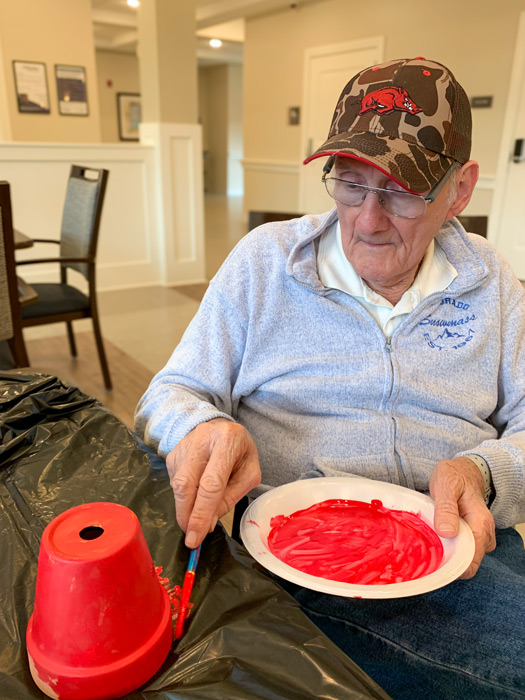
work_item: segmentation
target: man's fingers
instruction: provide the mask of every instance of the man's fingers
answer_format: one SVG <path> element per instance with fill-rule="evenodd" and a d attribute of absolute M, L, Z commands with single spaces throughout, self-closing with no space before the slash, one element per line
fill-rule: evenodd
<path fill-rule="evenodd" d="M 465 483 L 461 471 L 453 466 L 453 461 L 446 460 L 437 464 L 430 479 L 430 492 L 435 502 L 434 527 L 438 534 L 443 537 L 455 537 L 459 531 L 459 518 L 460 514 L 458 503 L 465 492 Z"/>
<path fill-rule="evenodd" d="M 468 458 L 460 457 L 450 460 L 444 460 L 436 465 L 430 481 L 430 490 L 435 502 L 434 527 L 441 537 L 453 537 L 459 533 L 459 517 L 463 518 L 471 528 L 474 537 L 475 545 L 473 560 L 460 578 L 465 579 L 473 577 L 477 572 L 485 554 L 493 550 L 496 545 L 494 520 L 483 499 L 483 481 L 477 466 Z"/>
<path fill-rule="evenodd" d="M 443 537 L 455 537 L 459 531 L 459 514 L 457 498 L 455 490 L 450 490 L 450 485 L 446 491 L 442 481 L 437 480 L 433 485 L 431 491 L 435 502 L 434 527 L 437 533 Z"/>
<path fill-rule="evenodd" d="M 219 506 L 223 500 L 230 474 L 229 468 L 225 470 L 223 450 L 214 450 L 206 467 L 200 479 L 198 487 L 187 526 L 186 541 L 186 546 L 194 548 L 200 544 L 218 517 Z"/>
<path fill-rule="evenodd" d="M 188 523 L 198 491 L 200 480 L 208 461 L 207 451 L 195 450 L 190 456 L 186 449 L 177 449 L 168 455 L 166 462 L 170 478 L 170 484 L 174 494 L 177 522 L 183 531 L 187 530 Z"/>
<path fill-rule="evenodd" d="M 487 542 L 486 534 L 475 529 L 474 529 L 476 521 L 475 518 L 471 518 L 466 514 L 465 519 L 470 526 L 474 536 L 475 548 L 473 559 L 466 571 L 461 575 L 460 579 L 468 579 L 473 577 L 476 573 L 487 550 L 486 548 Z"/>
<path fill-rule="evenodd" d="M 166 463 L 174 495 L 177 521 L 186 535 L 186 546 L 194 548 L 200 544 L 208 532 L 214 529 L 218 519 L 232 508 L 238 500 L 259 483 L 261 474 L 255 444 L 245 428 L 225 419 L 215 419 L 197 426 L 167 455 Z"/>
<path fill-rule="evenodd" d="M 480 557 L 480 553 L 476 550 L 473 560 L 468 568 L 459 578 L 465 580 L 472 578 L 476 574 L 478 570 L 484 555 L 482 553 Z"/>
<path fill-rule="evenodd" d="M 225 462 L 225 456 L 222 449 L 215 449 L 201 478 L 199 486 L 188 525 L 186 539 L 186 546 L 193 548 L 198 546 L 207 533 L 214 529 L 218 519 L 230 511 L 240 499 L 260 483 L 260 471 L 257 456 L 252 454 L 244 455 L 234 464 L 231 473 L 227 473 L 221 468 Z"/>
<path fill-rule="evenodd" d="M 472 562 L 466 571 L 461 575 L 460 579 L 468 579 L 473 577 L 477 571 L 485 554 L 494 550 L 496 546 L 495 526 L 493 517 L 485 507 L 485 514 L 479 508 L 467 511 L 462 516 L 469 525 L 473 533 L 475 542 L 475 550 Z"/>
<path fill-rule="evenodd" d="M 214 441 L 213 437 L 216 432 L 220 433 L 220 424 L 225 423 L 229 426 L 230 422 L 223 419 L 217 419 L 207 423 L 201 424 L 193 430 L 167 455 L 166 464 L 170 478 L 170 482 L 174 495 L 177 521 L 182 530 L 186 532 L 188 528 L 188 523 L 193 510 L 201 480 L 209 462 L 210 456 L 214 448 Z M 213 512 L 210 512 L 210 520 L 213 516 Z"/>

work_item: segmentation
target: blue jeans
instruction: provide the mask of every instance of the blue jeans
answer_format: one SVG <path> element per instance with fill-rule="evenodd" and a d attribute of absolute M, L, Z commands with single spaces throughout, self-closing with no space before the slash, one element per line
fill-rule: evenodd
<path fill-rule="evenodd" d="M 291 593 L 308 617 L 335 643 L 377 682 L 395 700 L 515 700 L 525 698 L 525 550 L 519 533 L 511 528 L 497 531 L 497 548 L 493 553 L 486 555 L 476 576 L 469 580 L 458 580 L 441 589 L 419 596 L 387 600 L 361 600 L 328 595 L 302 588 L 279 579 L 282 586 Z"/>

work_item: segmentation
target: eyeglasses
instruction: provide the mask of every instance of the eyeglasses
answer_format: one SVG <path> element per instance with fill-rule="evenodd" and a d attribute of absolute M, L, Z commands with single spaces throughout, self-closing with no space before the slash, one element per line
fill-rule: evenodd
<path fill-rule="evenodd" d="M 426 196 L 397 190 L 366 186 L 342 179 L 328 176 L 326 171 L 321 178 L 329 195 L 338 202 L 347 206 L 356 207 L 361 205 L 369 192 L 376 194 L 382 207 L 391 214 L 398 217 L 411 219 L 423 216 L 426 211 L 427 204 L 434 202 L 436 198 L 459 164 L 454 162 L 448 169 L 444 175 Z M 330 165 L 328 172 L 331 168 L 330 159 L 326 166 Z"/>

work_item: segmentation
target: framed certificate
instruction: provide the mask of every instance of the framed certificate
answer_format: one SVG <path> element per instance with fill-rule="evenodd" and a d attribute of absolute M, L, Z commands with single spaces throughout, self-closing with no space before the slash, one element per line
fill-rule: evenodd
<path fill-rule="evenodd" d="M 60 115 L 75 116 L 88 116 L 89 113 L 88 108 L 86 79 L 86 72 L 85 68 L 81 66 L 55 65 L 55 71 Z"/>
<path fill-rule="evenodd" d="M 14 76 L 18 107 L 19 112 L 23 113 L 46 114 L 50 114 L 50 108 L 46 68 L 45 64 L 40 62 L 24 61 L 15 61 L 13 63 Z"/>
<path fill-rule="evenodd" d="M 139 141 L 139 125 L 141 121 L 141 97 L 139 93 L 117 93 L 118 118 L 119 126 L 119 139 L 125 141 Z"/>

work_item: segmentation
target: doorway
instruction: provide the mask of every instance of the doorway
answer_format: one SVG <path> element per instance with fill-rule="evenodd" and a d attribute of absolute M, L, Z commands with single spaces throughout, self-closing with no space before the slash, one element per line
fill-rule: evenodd
<path fill-rule="evenodd" d="M 525 280 L 525 235 L 524 231 L 525 213 L 525 199 L 523 195 L 525 188 L 525 12 L 521 12 L 518 29 L 508 98 L 497 169 L 495 190 L 489 221 L 488 238 L 511 264 L 514 271 L 520 280 Z"/>
<path fill-rule="evenodd" d="M 384 45 L 384 38 L 379 36 L 371 38 L 307 49 L 304 56 L 304 86 L 303 90 L 304 122 L 302 141 L 303 150 L 302 157 L 305 158 L 317 149 L 327 137 L 335 105 L 344 86 L 352 76 L 366 67 L 383 61 Z M 321 168 L 318 161 L 314 161 L 307 166 L 300 169 L 300 179 L 299 210 L 304 213 L 318 213 L 332 209 L 333 201 L 325 191 L 321 184 Z"/>

